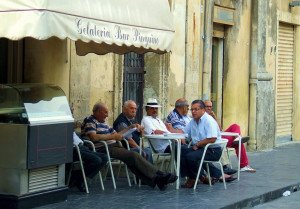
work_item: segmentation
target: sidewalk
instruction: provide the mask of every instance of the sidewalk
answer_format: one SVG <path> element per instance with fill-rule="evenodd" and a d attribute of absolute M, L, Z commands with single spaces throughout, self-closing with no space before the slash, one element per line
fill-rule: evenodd
<path fill-rule="evenodd" d="M 249 159 L 253 167 L 257 169 L 255 174 L 241 172 L 240 182 L 236 181 L 227 184 L 227 190 L 225 190 L 222 183 L 217 183 L 211 187 L 207 185 L 198 185 L 196 191 L 192 189 L 183 189 L 175 190 L 175 184 L 168 187 L 168 190 L 162 192 L 157 189 L 152 189 L 146 186 L 139 187 L 135 185 L 129 188 L 125 180 L 117 180 L 117 189 L 113 191 L 111 181 L 105 182 L 105 191 L 101 190 L 100 184 L 94 183 L 90 186 L 90 194 L 88 195 L 75 191 L 70 191 L 67 201 L 59 203 L 43 206 L 35 209 L 66 209 L 113 208 L 131 208 L 162 208 L 166 209 L 185 208 L 241 208 L 250 207 L 281 197 L 283 192 L 287 190 L 299 190 L 300 180 L 300 143 L 293 142 L 274 149 L 270 151 L 248 153 Z M 236 165 L 236 158 L 232 158 L 234 167 Z"/>

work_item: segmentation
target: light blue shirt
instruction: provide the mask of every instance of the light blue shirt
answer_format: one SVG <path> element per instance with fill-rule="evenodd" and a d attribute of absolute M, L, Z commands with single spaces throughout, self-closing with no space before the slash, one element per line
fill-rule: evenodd
<path fill-rule="evenodd" d="M 198 124 L 193 118 L 191 121 L 186 127 L 183 132 L 189 135 L 187 136 L 192 139 L 192 145 L 196 144 L 199 141 L 203 140 L 207 138 L 216 138 L 216 142 L 222 141 L 221 140 L 221 135 L 219 127 L 217 123 L 213 117 L 206 113 L 204 113 L 202 117 L 199 119 Z"/>

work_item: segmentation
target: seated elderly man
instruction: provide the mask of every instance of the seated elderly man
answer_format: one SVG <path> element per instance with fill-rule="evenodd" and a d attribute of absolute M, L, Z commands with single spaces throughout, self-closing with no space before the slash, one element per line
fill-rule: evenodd
<path fill-rule="evenodd" d="M 250 172 L 250 173 L 254 173 L 257 171 L 249 165 L 249 162 L 244 144 L 241 144 L 241 158 L 240 165 L 241 171 Z M 228 142 L 227 147 L 234 148 L 236 152 L 237 157 L 238 155 L 239 147 L 237 141 L 233 141 L 235 140 L 235 137 L 231 136 L 224 136 L 222 137 L 228 139 Z M 205 108 L 206 112 L 210 115 L 218 122 L 215 114 L 212 109 L 213 104 L 212 103 L 210 100 L 207 100 L 204 102 L 206 107 Z M 236 124 L 233 124 L 224 131 L 226 132 L 230 132 L 241 134 L 240 126 Z M 244 143 L 248 141 L 249 139 L 249 137 L 242 137 L 242 142 Z M 220 129 L 221 129 L 221 125 L 218 123 Z"/>
<path fill-rule="evenodd" d="M 217 141 L 221 140 L 220 130 L 216 121 L 209 115 L 205 111 L 205 103 L 201 100 L 194 100 L 191 106 L 192 116 L 193 118 L 189 124 L 185 127 L 184 131 L 192 140 L 191 145 L 193 146 L 188 148 L 183 147 L 181 151 L 181 174 L 183 177 L 187 175 L 188 179 L 182 187 L 187 188 L 192 188 L 195 182 L 198 170 L 199 164 L 204 152 L 204 147 L 209 143 L 213 143 Z M 207 149 L 206 154 L 204 160 L 216 160 L 220 158 L 222 153 L 221 149 L 218 145 L 214 145 Z M 219 180 L 222 176 L 221 171 L 214 166 L 210 162 L 209 167 L 212 176 L 215 181 Z M 231 181 L 237 179 L 227 174 L 224 174 L 226 181 Z M 200 175 L 203 176 L 203 170 Z"/>
<path fill-rule="evenodd" d="M 105 122 L 105 121 L 108 116 L 108 109 L 106 105 L 102 103 L 96 103 L 93 108 L 93 113 L 90 117 L 85 118 L 81 128 L 82 135 L 86 136 L 92 141 L 93 141 L 98 152 L 105 153 L 105 147 L 98 141 L 106 141 L 111 157 L 118 159 L 125 163 L 134 174 L 146 184 L 153 188 L 157 185 L 160 190 L 165 190 L 168 184 L 176 181 L 178 177 L 173 175 L 169 173 L 165 173 L 159 170 L 150 163 L 139 154 L 135 152 L 128 150 L 122 146 L 121 146 L 116 142 L 122 140 L 122 135 L 126 130 L 119 132 L 117 132 Z M 136 125 L 132 125 L 128 128 L 136 127 Z"/>
<path fill-rule="evenodd" d="M 122 112 L 113 123 L 113 128 L 117 131 L 121 131 L 128 128 L 130 126 L 134 124 L 136 124 L 138 128 L 138 129 L 131 134 L 125 137 L 126 141 L 127 140 L 131 150 L 140 153 L 140 146 L 139 148 L 140 142 L 140 138 L 144 129 L 144 127 L 140 126 L 135 119 L 137 110 L 137 106 L 135 102 L 131 100 L 127 100 L 129 101 L 124 102 Z M 149 162 L 153 163 L 152 154 L 151 150 L 148 146 L 147 148 L 142 149 L 142 154 Z"/>
<path fill-rule="evenodd" d="M 173 111 L 167 116 L 166 123 L 170 123 L 174 129 L 178 130 L 179 133 L 183 133 L 183 130 L 186 126 L 191 120 L 191 119 L 187 114 L 189 109 L 189 105 L 186 99 L 182 98 L 179 98 L 175 103 L 175 107 Z"/>
<path fill-rule="evenodd" d="M 158 117 L 158 108 L 161 107 L 158 103 L 156 99 L 154 99 L 150 98 L 145 106 L 146 111 L 147 115 L 143 117 L 141 124 L 144 128 L 145 134 L 161 134 L 174 132 L 173 133 L 179 132 L 173 128 L 171 124 L 167 124 L 165 125 L 163 121 L 159 118 Z M 155 150 L 160 153 L 169 153 L 170 151 L 169 143 L 167 140 L 157 139 L 150 139 L 150 142 Z"/>

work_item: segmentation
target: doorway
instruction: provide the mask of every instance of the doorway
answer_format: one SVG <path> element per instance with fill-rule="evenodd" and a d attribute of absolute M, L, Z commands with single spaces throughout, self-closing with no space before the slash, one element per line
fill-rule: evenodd
<path fill-rule="evenodd" d="M 211 100 L 213 103 L 213 110 L 215 113 L 219 122 L 222 124 L 222 107 L 223 101 L 222 103 L 223 97 L 223 67 L 224 47 L 224 40 L 223 38 L 213 37 L 212 46 L 212 56 L 211 83 Z"/>
<path fill-rule="evenodd" d="M 141 122 L 143 115 L 143 102 L 144 80 L 144 55 L 139 54 L 132 52 L 131 52 L 124 55 L 124 64 L 123 85 L 123 103 L 128 100 L 132 100 L 136 102 L 138 108 L 137 109 L 137 114 L 136 118 L 138 122 Z"/>

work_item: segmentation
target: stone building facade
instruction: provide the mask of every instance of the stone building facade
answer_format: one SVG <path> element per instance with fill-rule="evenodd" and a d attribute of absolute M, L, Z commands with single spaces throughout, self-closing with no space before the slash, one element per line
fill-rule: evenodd
<path fill-rule="evenodd" d="M 292 140 L 300 140 L 300 133 L 296 131 L 300 128 L 300 61 L 296 59 L 300 52 L 300 6 L 290 6 L 291 0 L 169 0 L 170 6 L 174 16 L 175 34 L 173 43 L 172 52 L 164 54 L 147 53 L 135 58 L 141 63 L 138 68 L 142 80 L 141 85 L 132 88 L 136 91 L 142 88 L 143 94 L 138 96 L 142 101 L 138 103 L 141 110 L 146 100 L 151 97 L 157 98 L 162 106 L 160 115 L 163 119 L 174 107 L 174 103 L 178 98 L 184 97 L 190 101 L 200 98 L 213 100 L 215 111 L 224 128 L 233 123 L 240 124 L 243 135 L 250 135 L 251 139 L 247 148 L 253 150 L 261 150 L 270 149 L 280 143 Z M 8 48 L 9 65 L 6 77 L 2 82 L 33 82 L 52 83 L 60 86 L 68 96 L 70 104 L 74 107 L 74 116 L 77 121 L 81 121 L 84 117 L 90 114 L 93 104 L 98 101 L 106 103 L 110 110 L 110 124 L 120 112 L 125 93 L 124 86 L 127 63 L 136 60 L 129 56 L 110 53 L 105 55 L 89 54 L 81 57 L 76 54 L 74 42 L 69 40 L 60 40 L 56 38 L 40 41 L 29 38 L 16 42 L 1 40 L 1 44 L 6 44 Z M 136 67 L 131 66 L 130 70 L 135 73 Z"/>

